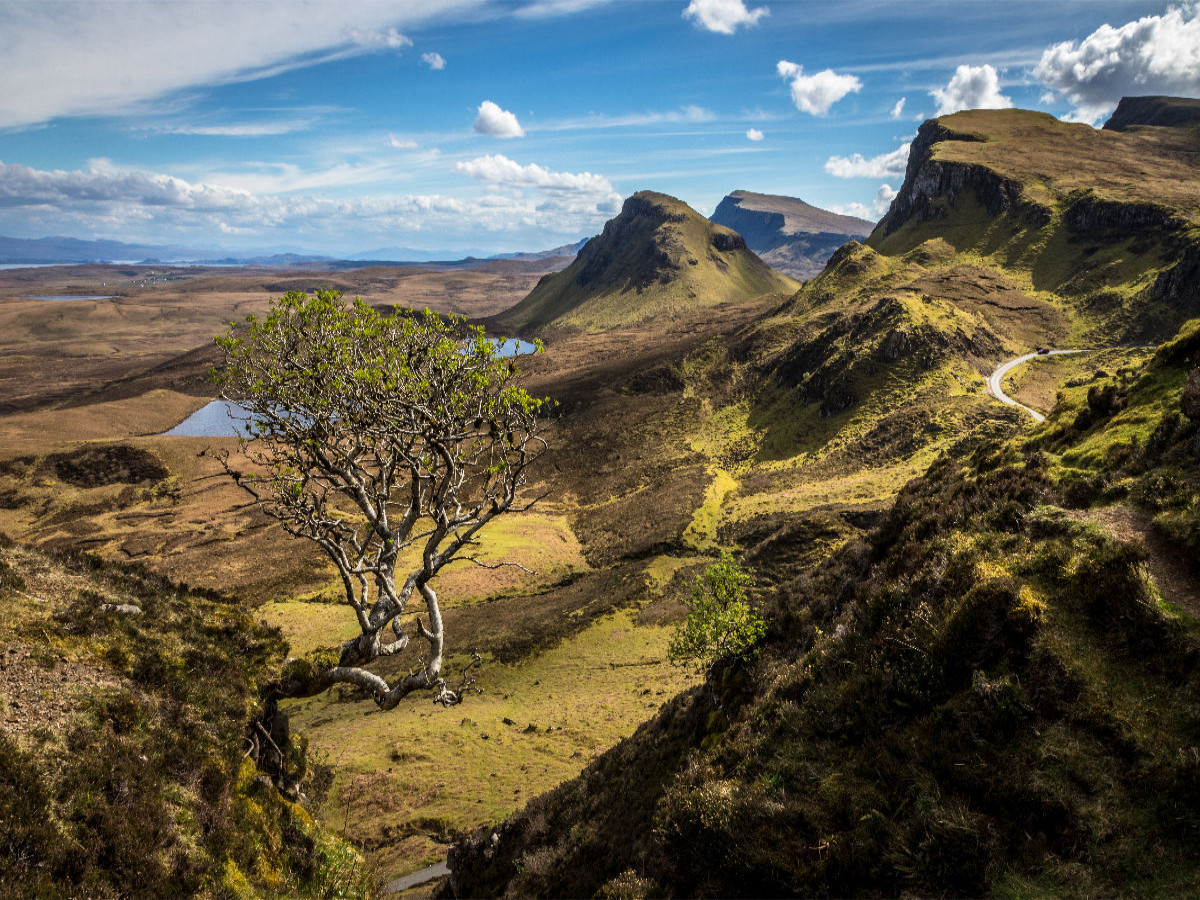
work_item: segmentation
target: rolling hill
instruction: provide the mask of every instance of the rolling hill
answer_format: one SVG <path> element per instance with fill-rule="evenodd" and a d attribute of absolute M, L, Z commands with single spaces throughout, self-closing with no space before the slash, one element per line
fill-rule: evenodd
<path fill-rule="evenodd" d="M 712 223 L 675 198 L 644 190 L 626 199 L 620 214 L 606 224 L 603 233 L 582 246 L 574 262 L 561 272 L 545 276 L 523 301 L 493 319 L 495 326 L 525 335 L 557 330 L 594 332 L 617 327 L 683 318 L 698 309 L 717 308 L 773 293 L 791 293 L 796 284 L 762 262 L 737 233 Z"/>
<path fill-rule="evenodd" d="M 812 206 L 796 198 L 737 190 L 725 197 L 717 207 L 711 218 L 713 222 L 735 230 L 745 238 L 747 246 L 773 267 L 798 280 L 805 280 L 819 274 L 834 251 L 849 240 L 865 238 L 874 229 L 874 222 L 838 214 Z"/>

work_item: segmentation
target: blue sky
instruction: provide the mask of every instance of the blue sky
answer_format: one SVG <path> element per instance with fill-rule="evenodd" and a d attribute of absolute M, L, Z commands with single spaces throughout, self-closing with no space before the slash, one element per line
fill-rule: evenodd
<path fill-rule="evenodd" d="M 1018 106 L 1100 125 L 1122 94 L 1200 94 L 1200 5 L 1088 0 L 902 2 L 705 0 L 450 0 L 413 2 L 38 2 L 0 4 L 0 234 L 19 237 L 55 235 L 226 247 L 302 249 L 336 255 L 387 247 L 497 251 L 545 249 L 598 232 L 626 196 L 642 188 L 669 192 L 708 214 L 725 194 L 737 188 L 796 196 L 820 206 L 877 219 L 902 179 L 906 145 L 923 119 L 970 106 Z"/>

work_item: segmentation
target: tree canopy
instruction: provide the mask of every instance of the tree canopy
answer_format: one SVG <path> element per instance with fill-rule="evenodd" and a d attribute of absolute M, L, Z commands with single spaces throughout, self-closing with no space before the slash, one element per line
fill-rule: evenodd
<path fill-rule="evenodd" d="M 448 706 L 461 700 L 461 688 L 451 688 L 441 676 L 445 629 L 432 580 L 453 559 L 468 559 L 483 566 L 473 555 L 482 528 L 499 514 L 526 509 L 534 501 L 521 497 L 529 467 L 547 447 L 539 431 L 546 404 L 513 383 L 515 367 L 481 329 L 431 311 L 380 313 L 358 298 L 348 305 L 335 290 L 290 293 L 271 301 L 268 313 L 216 339 L 225 356 L 225 366 L 214 374 L 224 398 L 242 406 L 250 416 L 249 434 L 240 441 L 241 460 L 226 454 L 222 460 L 227 472 L 292 535 L 314 541 L 335 564 L 361 633 L 342 644 L 338 658 L 307 660 L 293 665 L 284 681 L 291 693 L 313 693 L 336 683 L 353 683 L 369 691 L 381 708 L 390 709 L 413 690 L 432 689 L 437 700 Z M 414 630 L 429 644 L 423 668 L 391 684 L 363 667 L 376 658 L 401 652 L 411 639 L 400 619 L 415 594 L 423 600 L 428 626 L 418 616 Z M 395 639 L 385 644 L 382 636 L 389 627 Z"/>

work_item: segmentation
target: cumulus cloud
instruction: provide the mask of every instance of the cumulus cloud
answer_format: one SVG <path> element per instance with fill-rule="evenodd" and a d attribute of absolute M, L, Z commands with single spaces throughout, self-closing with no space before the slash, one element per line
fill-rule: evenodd
<path fill-rule="evenodd" d="M 575 173 L 556 172 L 534 163 L 523 166 L 505 156 L 496 154 L 456 163 L 455 170 L 470 177 L 493 184 L 516 188 L 533 188 L 541 190 L 592 195 L 607 198 L 617 193 L 607 178 L 587 172 Z"/>
<path fill-rule="evenodd" d="M 1033 73 L 1039 80 L 1066 96 L 1075 107 L 1075 119 L 1092 122 L 1111 111 L 1122 96 L 1155 94 L 1200 95 L 1200 4 L 1173 8 L 1160 15 L 1147 16 L 1117 28 L 1105 24 L 1078 43 L 1069 41 L 1057 44 L 1044 51 Z"/>
<path fill-rule="evenodd" d="M 514 114 L 504 110 L 495 103 L 486 99 L 480 106 L 474 124 L 474 130 L 478 133 L 504 139 L 524 137 L 525 133 Z"/>
<path fill-rule="evenodd" d="M 968 109 L 996 109 L 1013 107 L 1011 99 L 1001 93 L 998 74 L 993 66 L 986 64 L 981 66 L 959 65 L 947 86 L 929 93 L 938 102 L 937 117 Z"/>
<path fill-rule="evenodd" d="M 904 143 L 893 151 L 870 158 L 866 158 L 856 152 L 849 157 L 832 156 L 824 164 L 825 171 L 838 178 L 853 178 L 857 177 L 884 178 L 900 176 L 904 175 L 910 147 L 910 143 Z"/>
<path fill-rule="evenodd" d="M 843 204 L 832 204 L 829 208 L 838 214 L 853 216 L 871 221 L 876 221 L 886 214 L 897 191 L 886 183 L 880 185 L 875 197 L 870 205 L 859 202 L 854 202 Z"/>
<path fill-rule="evenodd" d="M 5 62 L 4 90 L 0 92 L 0 128 L 27 126 L 65 116 L 111 114 L 132 110 L 188 88 L 267 77 L 283 71 L 355 55 L 403 48 L 410 43 L 403 30 L 436 19 L 452 19 L 481 4 L 479 0 L 445 0 L 436 4 L 399 4 L 331 3 L 306 5 L 302 14 L 287 0 L 265 0 L 253 3 L 155 3 L 132 0 L 111 0 L 103 3 L 0 3 L 0 56 Z"/>
<path fill-rule="evenodd" d="M 789 82 L 793 102 L 800 111 L 815 115 L 825 115 L 832 105 L 850 93 L 857 92 L 863 87 L 861 81 L 855 76 L 836 73 L 829 68 L 813 75 L 804 75 L 802 66 L 782 59 L 777 65 L 777 71 L 780 76 Z"/>
<path fill-rule="evenodd" d="M 683 12 L 683 17 L 692 20 L 695 26 L 713 32 L 731 35 L 741 26 L 749 27 L 757 23 L 763 17 L 769 15 L 768 7 L 747 8 L 743 0 L 692 0 Z"/>
<path fill-rule="evenodd" d="M 873 203 L 873 210 L 877 215 L 881 217 L 886 214 L 898 192 L 889 185 L 885 183 L 880 185 Z"/>
<path fill-rule="evenodd" d="M 438 52 L 427 52 L 422 54 L 421 58 L 421 62 L 427 66 L 432 70 L 443 70 L 446 64 L 445 60 Z"/>
<path fill-rule="evenodd" d="M 906 102 L 907 97 L 901 97 L 893 107 L 890 113 L 890 118 L 895 119 L 901 118 Z"/>
<path fill-rule="evenodd" d="M 756 142 L 764 140 L 764 134 L 760 129 L 751 128 L 746 131 L 746 136 L 748 140 Z"/>

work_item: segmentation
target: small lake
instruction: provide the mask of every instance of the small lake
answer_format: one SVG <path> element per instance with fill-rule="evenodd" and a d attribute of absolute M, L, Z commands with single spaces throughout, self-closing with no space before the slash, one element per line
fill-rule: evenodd
<path fill-rule="evenodd" d="M 497 355 L 501 357 L 507 357 L 530 354 L 535 351 L 536 345 L 531 342 L 509 338 L 502 347 L 498 345 L 498 351 Z"/>
<path fill-rule="evenodd" d="M 19 299 L 27 299 L 43 301 L 89 301 L 113 299 L 117 299 L 117 295 L 31 295 Z"/>
<path fill-rule="evenodd" d="M 167 436 L 211 437 L 236 437 L 246 435 L 252 418 L 251 413 L 239 405 L 226 400 L 214 400 L 198 410 L 173 428 L 163 433 Z"/>
<path fill-rule="evenodd" d="M 214 400 L 198 410 L 173 428 L 163 433 L 166 436 L 211 437 L 237 437 L 249 434 L 249 426 L 252 420 L 252 414 L 238 404 L 223 400 Z M 498 356 L 507 357 L 533 353 L 536 347 L 533 343 L 509 338 L 503 347 L 498 348 Z"/>

